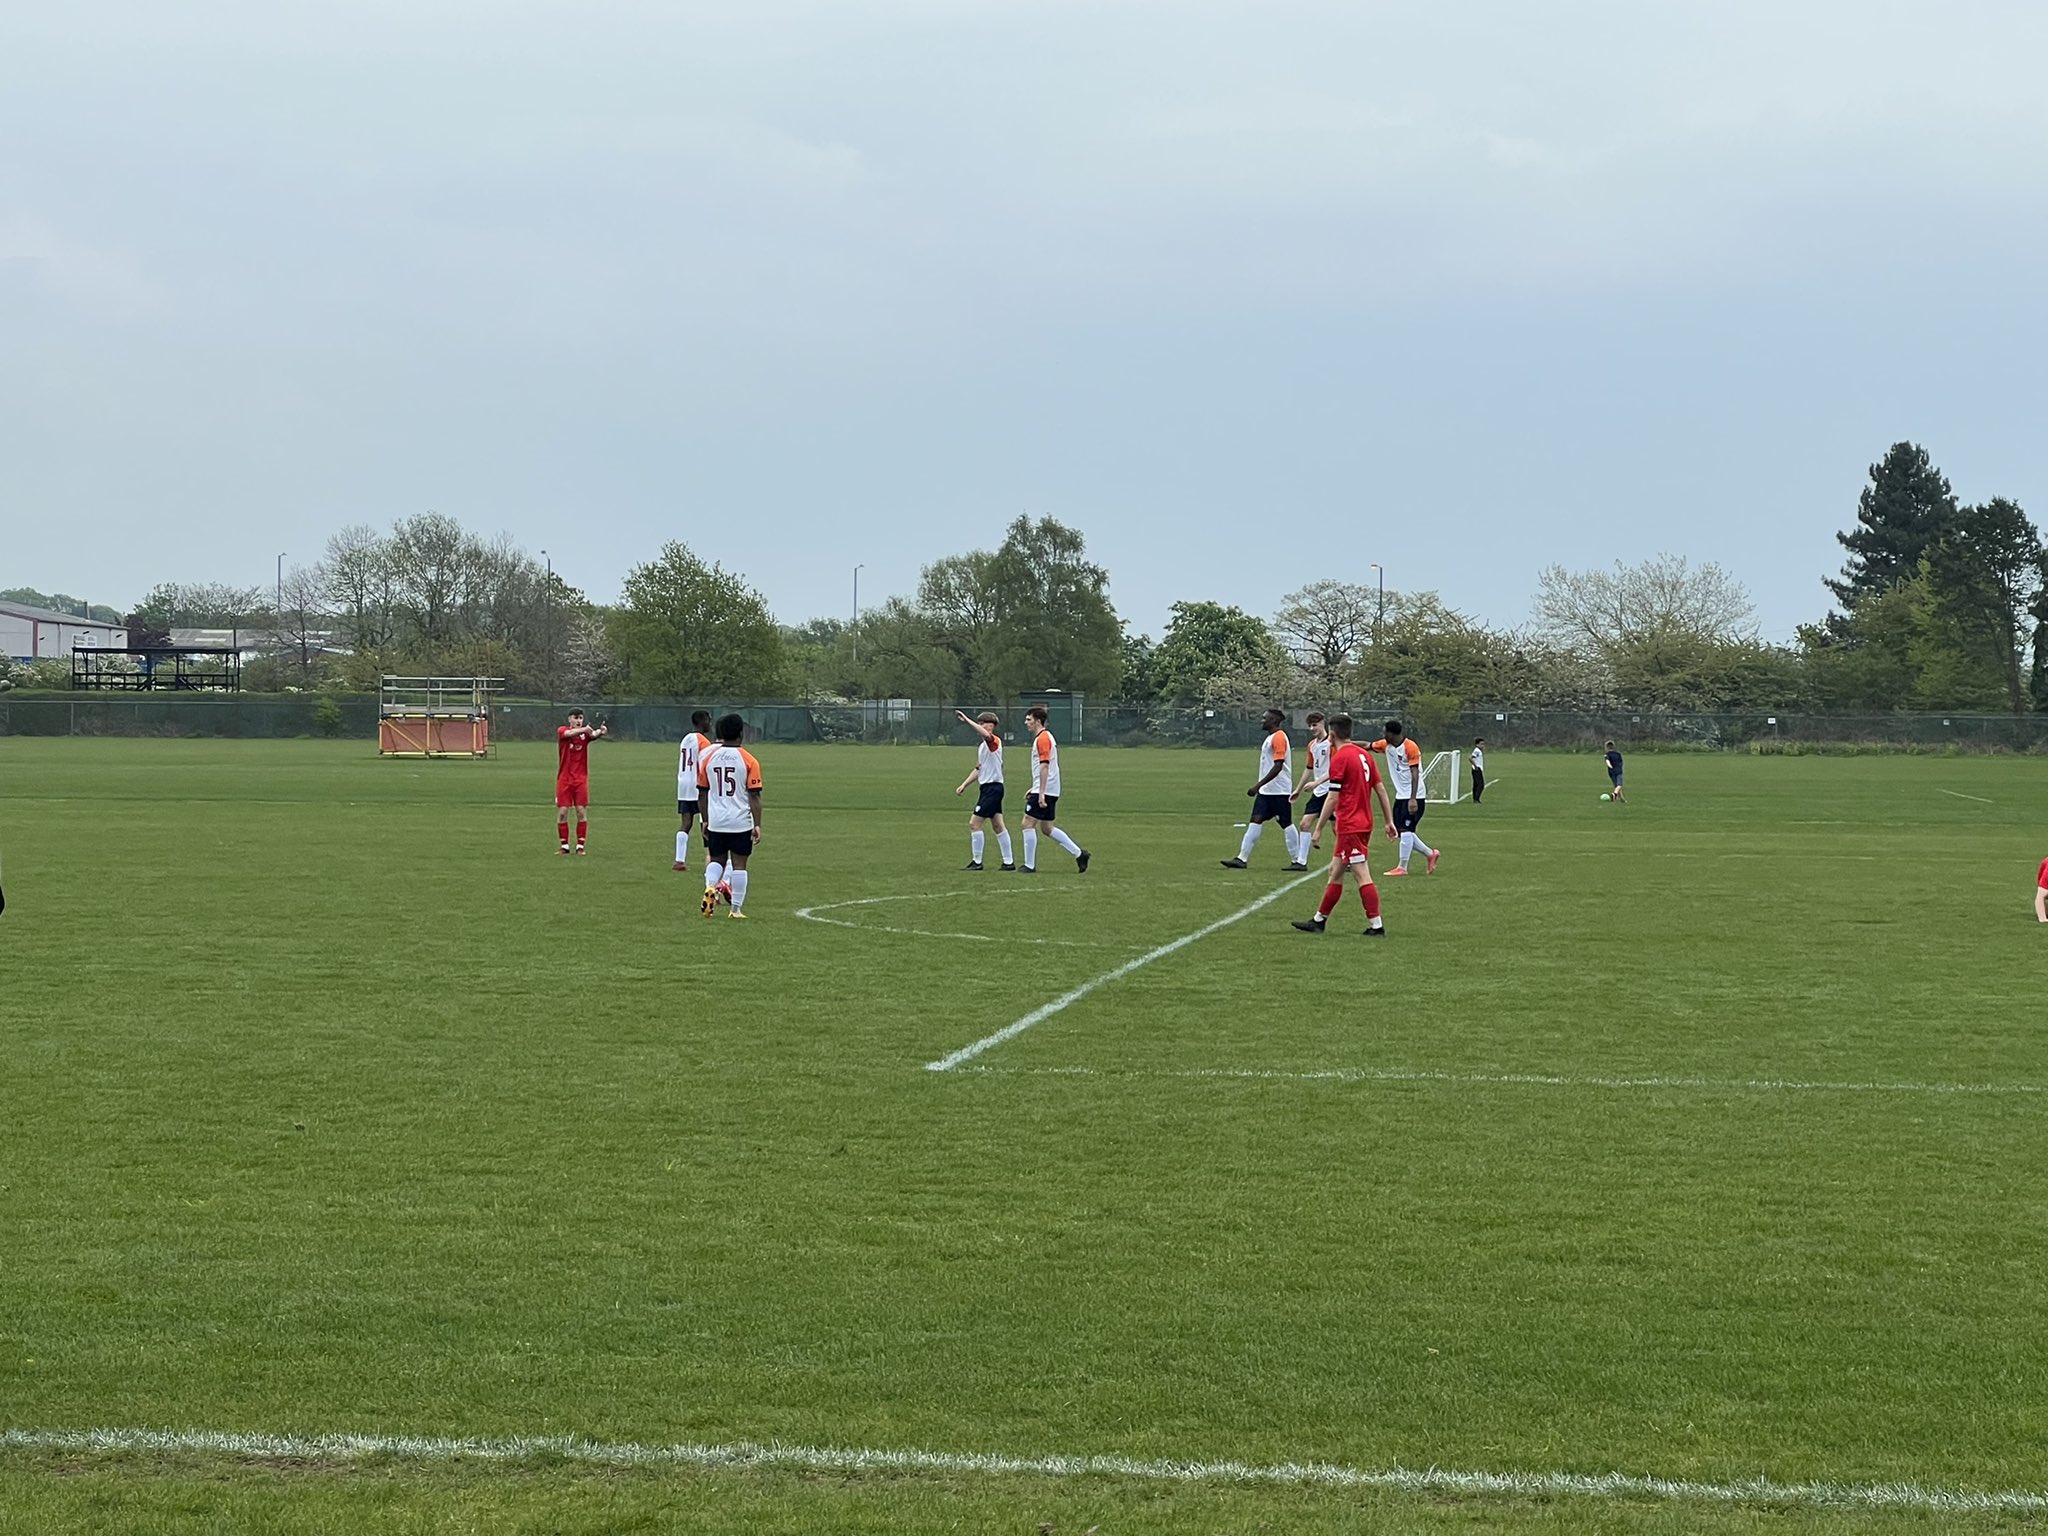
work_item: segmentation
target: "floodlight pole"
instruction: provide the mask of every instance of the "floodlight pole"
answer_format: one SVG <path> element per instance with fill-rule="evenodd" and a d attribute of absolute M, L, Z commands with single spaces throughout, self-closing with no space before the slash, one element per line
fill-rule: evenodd
<path fill-rule="evenodd" d="M 1384 568 L 1380 563 L 1374 563 L 1369 567 L 1376 572 L 1378 592 L 1373 641 L 1375 650 L 1379 648 L 1381 641 L 1381 627 L 1383 622 L 1385 597 Z"/>
<path fill-rule="evenodd" d="M 541 549 L 547 572 L 544 590 L 547 673 L 546 682 L 551 704 L 553 700 L 555 676 L 554 633 L 553 614 L 553 578 L 551 558 L 547 550 Z"/>
<path fill-rule="evenodd" d="M 858 563 L 854 566 L 852 575 L 853 585 L 853 599 L 851 635 L 852 639 L 852 660 L 856 665 L 858 660 L 858 625 L 860 609 L 859 598 L 859 575 L 864 565 Z"/>

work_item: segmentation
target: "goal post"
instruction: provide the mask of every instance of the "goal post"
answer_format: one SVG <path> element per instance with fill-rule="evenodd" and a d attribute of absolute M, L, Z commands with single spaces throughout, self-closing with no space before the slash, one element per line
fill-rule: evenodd
<path fill-rule="evenodd" d="M 1456 804 L 1463 798 L 1462 753 L 1452 750 L 1437 752 L 1423 768 L 1422 781 L 1424 796 L 1429 802 L 1441 804 Z"/>

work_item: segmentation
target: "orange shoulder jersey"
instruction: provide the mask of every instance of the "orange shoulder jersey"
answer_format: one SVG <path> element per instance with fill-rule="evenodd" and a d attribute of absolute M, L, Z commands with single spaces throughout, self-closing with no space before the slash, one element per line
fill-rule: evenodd
<path fill-rule="evenodd" d="M 1419 747 L 1412 737 L 1405 737 L 1398 747 L 1390 746 L 1385 737 L 1371 743 L 1371 750 L 1385 752 L 1385 773 L 1392 795 L 1398 799 L 1423 798 L 1423 791 Z"/>
<path fill-rule="evenodd" d="M 1036 735 L 1033 746 L 1033 778 L 1035 783 L 1042 770 L 1042 789 L 1035 791 L 1048 798 L 1057 798 L 1061 792 L 1061 778 L 1057 745 L 1050 731 L 1042 729 Z"/>
<path fill-rule="evenodd" d="M 682 738 L 679 762 L 678 801 L 693 801 L 698 799 L 700 786 L 698 770 L 702 757 L 712 749 L 712 743 L 702 733 L 692 730 Z"/>
<path fill-rule="evenodd" d="M 1291 763 L 1291 749 L 1289 740 L 1284 731 L 1276 730 L 1261 742 L 1258 781 L 1262 782 L 1277 762 L 1281 771 L 1268 783 L 1264 783 L 1259 793 L 1271 796 L 1289 796 L 1292 792 Z"/>
<path fill-rule="evenodd" d="M 760 766 L 752 754 L 737 745 L 719 744 L 701 758 L 698 770 L 698 783 L 703 792 L 705 826 L 711 831 L 731 833 L 753 831 L 756 825 L 748 795 L 760 793 L 762 786 Z"/>

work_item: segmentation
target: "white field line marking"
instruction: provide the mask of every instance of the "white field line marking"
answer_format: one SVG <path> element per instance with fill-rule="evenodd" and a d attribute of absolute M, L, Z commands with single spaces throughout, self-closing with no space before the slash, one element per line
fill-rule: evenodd
<path fill-rule="evenodd" d="M 1670 1076 L 1618 1077 L 1557 1075 L 1526 1073 L 1470 1073 L 1424 1070 L 1346 1068 L 1304 1071 L 1253 1069 L 1099 1069 L 1085 1066 L 1011 1067 L 982 1065 L 966 1070 L 993 1075 L 1077 1076 L 1337 1083 L 1449 1083 L 1609 1089 L 1672 1089 L 1718 1091 L 1872 1093 L 1974 1096 L 2036 1096 L 2048 1094 L 2048 1085 L 1948 1082 L 1870 1081 L 1831 1081 L 1780 1079 L 1722 1079 Z"/>
<path fill-rule="evenodd" d="M 947 1072 L 1045 1021 L 1101 988 L 1190 945 L 1261 910 L 1310 879 L 1327 875 L 1325 871 L 1312 871 L 1282 884 L 1234 913 L 1189 934 L 1151 950 L 1075 988 L 990 1035 L 926 1065 L 927 1071 Z"/>
<path fill-rule="evenodd" d="M 797 909 L 794 915 L 798 918 L 857 931 L 980 942 L 1017 943 L 1071 947 L 1129 949 L 1135 946 L 1094 941 L 1023 937 L 1006 938 L 976 933 L 936 931 L 862 923 L 820 915 L 827 912 L 911 900 L 946 900 L 975 893 L 963 892 L 897 894 L 814 905 Z M 993 894 L 1020 894 L 1016 890 Z"/>
<path fill-rule="evenodd" d="M 1995 804 L 1992 800 L 1943 788 L 1939 791 L 1946 795 L 1985 804 Z"/>
<path fill-rule="evenodd" d="M 722 1470 L 782 1469 L 839 1474 L 882 1472 L 1001 1476 L 1108 1477 L 1166 1483 L 1215 1483 L 1439 1494 L 1656 1499 L 1708 1504 L 1916 1510 L 1949 1513 L 2048 1513 L 2048 1493 L 2018 1490 L 1991 1491 L 1896 1482 L 1879 1483 L 1779 1482 L 1763 1477 L 1717 1482 L 1618 1473 L 1482 1472 L 1400 1467 L 1372 1470 L 1318 1462 L 1251 1463 L 1234 1461 L 1147 1460 L 1111 1455 L 1008 1455 L 744 1442 L 655 1444 L 593 1441 L 572 1437 L 454 1438 L 345 1434 L 299 1435 L 106 1428 L 86 1431 L 0 1430 L 0 1449 L 95 1454 L 198 1452 L 262 1461 L 393 1459 L 420 1462 L 561 1460 L 589 1465 Z"/>

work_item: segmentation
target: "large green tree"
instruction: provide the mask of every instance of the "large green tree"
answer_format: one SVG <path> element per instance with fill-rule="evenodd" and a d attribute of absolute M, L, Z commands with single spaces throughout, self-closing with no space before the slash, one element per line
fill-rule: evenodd
<path fill-rule="evenodd" d="M 1947 532 L 1929 550 L 1925 563 L 1936 614 L 1954 636 L 1959 647 L 1995 670 L 2004 684 L 2007 706 L 2017 714 L 2032 702 L 2026 654 L 2036 609 L 2041 606 L 2044 588 L 2044 553 L 2040 533 L 2017 504 L 2002 497 L 1960 510 Z"/>
<path fill-rule="evenodd" d="M 1883 460 L 1869 467 L 1869 482 L 1859 495 L 1856 526 L 1836 536 L 1849 555 L 1840 578 L 1826 583 L 1845 608 L 1852 609 L 1869 597 L 1915 578 L 1927 554 L 1956 521 L 1958 508 L 1948 480 L 1934 467 L 1924 447 L 1903 440 L 1891 446 Z"/>
<path fill-rule="evenodd" d="M 1175 603 L 1171 608 L 1169 623 L 1150 661 L 1156 692 L 1162 700 L 1196 701 L 1205 697 L 1213 680 L 1228 675 L 1259 674 L 1285 664 L 1285 652 L 1264 621 L 1233 606 L 1204 601 Z"/>
<path fill-rule="evenodd" d="M 641 696 L 694 700 L 706 698 L 774 698 L 786 689 L 784 640 L 762 597 L 739 576 L 701 560 L 679 542 L 669 542 L 653 561 L 632 568 L 624 583 L 622 603 L 611 615 L 607 636 L 618 661 L 624 691 Z"/>
<path fill-rule="evenodd" d="M 1122 626 L 1108 597 L 1106 571 L 1086 558 L 1084 536 L 1052 519 L 1014 519 L 996 551 L 974 551 L 941 559 L 923 569 L 915 606 L 960 661 L 960 686 L 973 698 L 996 701 L 1024 690 L 1055 689 L 1106 696 L 1115 690 L 1122 671 Z"/>
<path fill-rule="evenodd" d="M 1021 691 L 1055 689 L 1106 697 L 1116 690 L 1123 668 L 1123 628 L 1109 597 L 1106 569 L 1086 558 L 1084 535 L 1050 518 L 1018 518 L 1012 522 L 987 568 L 997 621 L 985 647 L 984 674 L 997 697 L 1008 697 Z"/>

